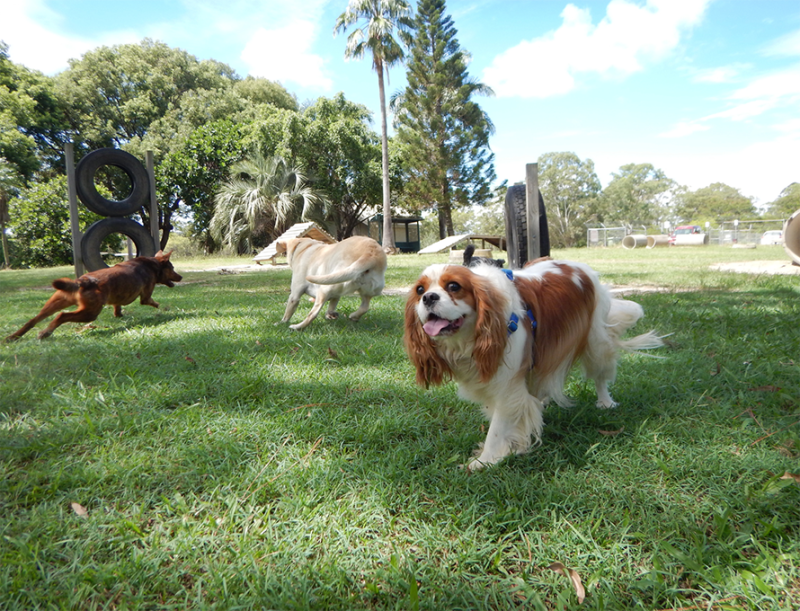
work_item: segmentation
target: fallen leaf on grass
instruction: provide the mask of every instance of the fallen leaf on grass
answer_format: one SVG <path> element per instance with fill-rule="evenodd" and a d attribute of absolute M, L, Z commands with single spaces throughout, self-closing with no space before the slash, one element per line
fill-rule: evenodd
<path fill-rule="evenodd" d="M 79 517 L 84 518 L 88 517 L 88 510 L 80 504 L 74 502 L 70 504 L 70 505 L 75 514 Z"/>
<path fill-rule="evenodd" d="M 597 431 L 602 435 L 609 436 L 616 436 L 623 432 L 624 430 L 624 426 L 617 430 L 613 431 L 605 430 L 601 430 Z"/>
<path fill-rule="evenodd" d="M 796 474 L 790 473 L 787 471 L 779 478 L 782 480 L 788 480 L 790 479 L 795 481 L 795 483 L 800 484 L 800 474 Z"/>
<path fill-rule="evenodd" d="M 755 392 L 778 392 L 782 388 L 770 385 L 766 385 L 762 386 L 750 388 L 749 387 L 748 391 Z"/>
<path fill-rule="evenodd" d="M 336 351 L 329 347 L 328 349 L 328 353 L 331 358 L 336 360 L 337 358 L 338 360 L 338 354 Z"/>
<path fill-rule="evenodd" d="M 184 359 L 192 363 L 195 363 L 195 360 L 191 357 L 187 355 Z"/>
<path fill-rule="evenodd" d="M 575 589 L 579 604 L 583 602 L 585 598 L 585 590 L 582 584 L 580 576 L 575 570 L 566 568 L 561 562 L 555 562 L 548 566 L 548 568 L 561 575 L 569 577 Z"/>

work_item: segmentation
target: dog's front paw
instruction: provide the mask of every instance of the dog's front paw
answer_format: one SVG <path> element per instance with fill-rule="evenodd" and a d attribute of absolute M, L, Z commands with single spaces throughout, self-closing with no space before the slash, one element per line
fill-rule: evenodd
<path fill-rule="evenodd" d="M 492 463 L 487 463 L 480 460 L 480 458 L 474 458 L 467 463 L 463 467 L 470 473 L 489 467 Z"/>
<path fill-rule="evenodd" d="M 596 407 L 603 409 L 612 409 L 618 407 L 619 404 L 612 399 L 608 400 L 598 400 L 596 403 Z"/>
<path fill-rule="evenodd" d="M 296 330 L 294 331 L 299 331 L 305 328 L 302 324 L 303 323 L 297 323 L 299 324 L 289 325 L 289 329 Z"/>
<path fill-rule="evenodd" d="M 329 320 L 335 320 L 339 318 L 339 313 L 337 312 L 329 312 L 324 316 Z"/>

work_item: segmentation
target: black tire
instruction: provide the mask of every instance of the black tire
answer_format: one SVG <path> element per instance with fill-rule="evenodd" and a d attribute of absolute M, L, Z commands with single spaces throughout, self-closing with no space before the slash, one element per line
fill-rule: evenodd
<path fill-rule="evenodd" d="M 134 156 L 124 151 L 111 148 L 105 148 L 91 152 L 81 159 L 76 168 L 76 188 L 77 194 L 83 204 L 90 210 L 103 216 L 116 217 L 123 217 L 131 214 L 143 207 L 147 206 L 149 198 L 149 180 L 147 172 L 141 162 Z M 118 201 L 109 200 L 101 196 L 97 190 L 94 178 L 97 171 L 102 167 L 109 165 L 114 166 L 126 173 L 131 183 L 131 192 L 125 199 Z"/>
<path fill-rule="evenodd" d="M 510 268 L 520 269 L 529 260 L 527 244 L 528 235 L 526 201 L 526 185 L 515 185 L 508 188 L 505 201 L 506 217 L 506 230 L 507 248 Z M 538 256 L 550 256 L 550 249 L 549 232 L 543 198 L 539 191 L 539 223 L 538 232 L 540 251 Z"/>
<path fill-rule="evenodd" d="M 88 272 L 109 267 L 102 258 L 100 247 L 104 239 L 110 234 L 119 233 L 130 237 L 136 248 L 136 256 L 154 256 L 156 251 L 153 239 L 149 232 L 141 225 L 129 219 L 114 217 L 100 220 L 91 225 L 84 234 L 80 246 L 83 263 Z"/>

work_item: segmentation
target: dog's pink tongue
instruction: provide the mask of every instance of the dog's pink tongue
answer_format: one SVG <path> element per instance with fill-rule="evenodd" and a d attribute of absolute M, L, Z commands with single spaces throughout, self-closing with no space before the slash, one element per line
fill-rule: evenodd
<path fill-rule="evenodd" d="M 450 325 L 450 321 L 440 318 L 432 319 L 425 323 L 423 326 L 424 331 L 430 336 L 434 336 L 438 335 L 441 331 L 443 329 Z"/>

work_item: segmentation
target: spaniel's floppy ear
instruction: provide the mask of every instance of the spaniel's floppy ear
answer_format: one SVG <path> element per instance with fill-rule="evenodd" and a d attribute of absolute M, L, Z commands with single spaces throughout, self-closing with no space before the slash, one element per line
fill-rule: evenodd
<path fill-rule="evenodd" d="M 501 294 L 482 278 L 476 277 L 472 287 L 474 297 L 476 302 L 477 316 L 475 327 L 475 346 L 472 354 L 478 371 L 480 381 L 486 383 L 495 375 L 501 363 L 505 349 L 508 333 L 507 322 L 504 317 L 505 304 Z"/>
<path fill-rule="evenodd" d="M 452 372 L 447 364 L 437 353 L 434 343 L 424 331 L 416 311 L 418 298 L 412 290 L 407 301 L 405 309 L 405 326 L 404 341 L 407 353 L 416 370 L 416 381 L 420 386 L 439 385 L 451 378 Z"/>

